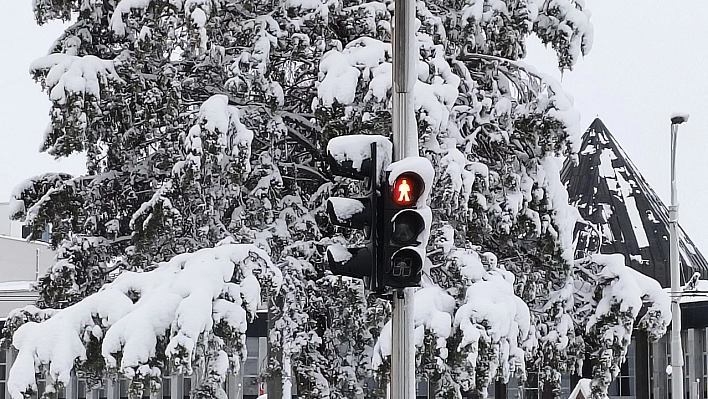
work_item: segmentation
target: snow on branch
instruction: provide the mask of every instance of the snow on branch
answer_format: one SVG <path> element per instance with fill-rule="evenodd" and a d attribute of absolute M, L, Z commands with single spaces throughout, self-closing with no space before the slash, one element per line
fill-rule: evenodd
<path fill-rule="evenodd" d="M 597 275 L 603 289 L 603 295 L 598 303 L 594 314 L 590 316 L 587 326 L 588 331 L 594 327 L 600 319 L 612 312 L 613 306 L 619 306 L 619 312 L 630 312 L 633 318 L 637 317 L 642 307 L 643 302 L 647 302 L 649 307 L 647 312 L 639 321 L 639 326 L 649 328 L 648 333 L 656 340 L 664 334 L 671 320 L 670 298 L 657 281 L 636 271 L 625 265 L 624 256 L 620 254 L 604 255 L 597 254 L 590 257 L 591 261 L 596 263 L 602 268 Z M 629 336 L 617 335 L 618 339 L 629 339 Z"/>
<path fill-rule="evenodd" d="M 317 90 L 320 105 L 331 106 L 336 102 L 348 105 L 354 103 L 359 77 L 369 81 L 372 75 L 377 76 L 376 68 L 380 67 L 385 61 L 391 57 L 391 44 L 367 37 L 362 37 L 351 42 L 341 51 L 334 49 L 324 54 L 320 63 L 320 80 Z"/>
<path fill-rule="evenodd" d="M 249 129 L 240 121 L 238 108 L 229 104 L 228 96 L 224 95 L 213 95 L 200 106 L 198 118 L 196 122 L 187 133 L 182 135 L 181 140 L 187 159 L 176 163 L 173 169 L 173 175 L 182 175 L 184 167 L 189 167 L 199 174 L 203 167 L 212 166 L 206 159 L 205 148 L 216 149 L 214 164 L 224 169 L 232 169 L 246 175 L 251 171 L 250 159 L 253 136 L 253 131 Z"/>
<path fill-rule="evenodd" d="M 429 333 L 433 335 L 438 367 L 443 368 L 448 359 L 448 352 L 460 353 L 464 363 L 463 368 L 467 374 L 465 378 L 457 382 L 466 390 L 486 391 L 486 387 L 497 377 L 507 381 L 513 375 L 523 375 L 525 371 L 525 357 L 528 350 L 534 345 L 530 321 L 530 311 L 525 302 L 514 293 L 514 275 L 497 262 L 496 256 L 490 253 L 479 255 L 476 251 L 453 249 L 447 257 L 459 270 L 466 287 L 464 298 L 458 303 L 447 291 L 436 285 L 430 285 L 415 292 L 414 300 L 415 322 L 415 342 L 419 350 L 425 345 L 424 335 Z M 392 327 L 390 320 L 384 327 L 374 349 L 373 367 L 378 367 L 383 364 L 383 359 L 391 354 Z M 457 347 L 450 347 L 448 340 L 454 333 L 460 333 L 461 341 Z M 482 375 L 474 376 L 477 370 L 488 370 Z"/>
<path fill-rule="evenodd" d="M 9 216 L 14 220 L 26 221 L 32 223 L 38 207 L 41 207 L 44 202 L 48 202 L 53 194 L 62 188 L 66 183 L 72 179 L 71 175 L 64 173 L 45 173 L 25 180 L 15 186 L 12 191 L 9 206 Z"/>
<path fill-rule="evenodd" d="M 583 273 L 594 282 L 587 288 L 578 290 L 575 296 L 579 299 L 578 324 L 585 325 L 586 352 L 590 353 L 593 361 L 593 380 L 591 384 L 593 398 L 606 398 L 608 386 L 619 373 L 621 365 L 625 360 L 635 323 L 641 330 L 646 330 L 651 340 L 656 340 L 664 334 L 671 318 L 670 296 L 662 290 L 658 282 L 626 266 L 624 256 L 620 254 L 604 255 L 599 254 L 577 261 L 575 265 L 576 270 Z M 647 312 L 636 322 L 640 311 L 646 303 Z"/>
<path fill-rule="evenodd" d="M 82 96 L 89 95 L 100 100 L 100 85 L 106 85 L 109 80 L 123 82 L 116 72 L 113 61 L 101 59 L 95 56 L 89 55 L 83 57 L 60 53 L 53 53 L 35 60 L 30 66 L 30 71 L 35 75 L 46 72 L 44 85 L 49 91 L 50 99 L 61 104 L 65 104 L 67 97 L 73 94 L 77 94 Z"/>
<path fill-rule="evenodd" d="M 205 26 L 214 8 L 218 8 L 220 4 L 220 0 L 169 0 L 166 2 L 158 2 L 151 0 L 121 0 L 116 6 L 109 23 L 110 28 L 117 36 L 122 37 L 126 36 L 126 32 L 128 27 L 124 17 L 132 12 L 145 10 L 156 3 L 163 7 L 168 8 L 169 6 L 176 7 L 178 11 L 184 9 L 184 16 L 190 30 L 196 32 L 198 37 L 199 47 L 200 51 L 206 51 L 208 38 Z M 142 29 L 144 26 L 139 29 L 141 32 L 140 36 L 143 36 Z"/>
<path fill-rule="evenodd" d="M 534 10 L 534 31 L 545 45 L 550 43 L 558 54 L 559 64 L 560 69 L 572 69 L 581 55 L 587 54 L 592 49 L 594 28 L 590 20 L 591 13 L 585 6 L 585 0 L 545 0 L 537 3 L 538 10 Z"/>
<path fill-rule="evenodd" d="M 158 341 L 166 343 L 165 354 L 178 371 L 190 373 L 196 349 L 218 324 L 235 333 L 236 348 L 222 348 L 229 353 L 228 364 L 236 371 L 245 356 L 245 331 L 261 300 L 261 291 L 271 292 L 279 289 L 282 279 L 281 274 L 264 251 L 250 244 L 225 244 L 219 246 L 177 256 L 166 262 L 158 264 L 156 269 L 145 273 L 124 272 L 100 291 L 69 307 L 58 311 L 43 323 L 29 322 L 19 327 L 14 334 L 12 345 L 20 351 L 8 377 L 8 390 L 14 399 L 22 399 L 26 394 L 37 391 L 35 371 L 45 370 L 57 384 L 68 384 L 73 367 L 87 360 L 87 346 L 90 341 L 100 341 L 101 353 L 109 370 L 119 372 L 131 379 L 147 379 L 162 372 L 154 366 L 157 356 Z"/>
<path fill-rule="evenodd" d="M 462 340 L 458 348 L 467 352 L 467 359 L 471 367 L 477 367 L 479 362 L 486 362 L 489 366 L 489 370 L 501 370 L 500 376 L 505 382 L 513 375 L 525 373 L 525 360 L 526 350 L 525 345 L 531 337 L 530 311 L 525 302 L 514 293 L 514 275 L 497 262 L 496 257 L 490 253 L 483 254 L 481 259 L 477 252 L 457 250 L 451 255 L 461 267 L 460 271 L 469 284 L 465 296 L 464 303 L 455 313 L 455 325 L 462 333 Z M 486 382 L 486 386 L 498 376 L 486 374 Z"/>

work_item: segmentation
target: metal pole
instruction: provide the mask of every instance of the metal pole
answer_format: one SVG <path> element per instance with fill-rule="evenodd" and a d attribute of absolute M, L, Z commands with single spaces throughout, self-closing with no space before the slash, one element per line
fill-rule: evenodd
<path fill-rule="evenodd" d="M 683 366 L 684 362 L 681 339 L 681 320 L 680 299 L 682 295 L 680 285 L 680 271 L 677 228 L 678 226 L 678 206 L 675 174 L 676 148 L 678 129 L 678 125 L 686 121 L 688 117 L 682 116 L 673 116 L 671 121 L 671 204 L 669 210 L 670 234 L 670 261 L 672 302 L 671 303 L 672 316 L 671 337 L 671 368 L 672 372 L 671 377 L 671 385 L 672 399 L 684 398 L 683 379 Z"/>
<path fill-rule="evenodd" d="M 393 150 L 393 160 L 397 161 L 410 156 L 418 156 L 418 139 L 414 108 L 413 90 L 417 76 L 416 68 L 418 59 L 414 28 L 415 0 L 395 0 L 395 9 L 393 25 L 393 112 L 392 116 Z M 414 315 L 413 304 L 413 288 L 407 288 L 394 292 L 393 298 L 391 378 L 391 399 L 415 399 L 415 347 L 413 341 Z"/>

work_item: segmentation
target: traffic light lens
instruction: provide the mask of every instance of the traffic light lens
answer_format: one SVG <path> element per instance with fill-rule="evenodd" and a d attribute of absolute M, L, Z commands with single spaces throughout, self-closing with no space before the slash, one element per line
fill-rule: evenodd
<path fill-rule="evenodd" d="M 423 183 L 421 178 L 416 174 L 408 172 L 399 176 L 395 181 L 393 185 L 392 199 L 395 204 L 399 206 L 407 206 L 414 205 L 423 189 Z"/>
<path fill-rule="evenodd" d="M 410 184 L 407 179 L 403 178 L 404 179 L 400 179 L 396 182 L 395 191 L 395 198 L 396 196 L 395 202 L 399 205 L 408 205 L 412 203 L 411 196 L 411 189 Z"/>
<path fill-rule="evenodd" d="M 397 214 L 392 224 L 391 239 L 395 242 L 402 245 L 416 245 L 419 243 L 417 239 L 419 235 L 423 230 L 425 226 L 425 223 L 421 215 L 417 212 L 413 210 L 405 210 Z"/>
<path fill-rule="evenodd" d="M 391 259 L 390 269 L 388 275 L 394 285 L 403 287 L 418 283 L 420 279 L 420 273 L 422 269 L 422 259 L 419 253 L 412 249 L 408 248 L 404 248 L 396 252 Z"/>

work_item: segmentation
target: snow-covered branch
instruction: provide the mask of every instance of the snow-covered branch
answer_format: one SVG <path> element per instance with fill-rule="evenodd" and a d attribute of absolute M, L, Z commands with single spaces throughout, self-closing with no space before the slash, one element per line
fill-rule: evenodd
<path fill-rule="evenodd" d="M 31 392 L 36 392 L 35 372 L 42 367 L 57 384 L 68 384 L 74 364 L 87 361 L 87 344 L 92 341 L 100 342 L 102 355 L 109 370 L 120 372 L 128 378 L 144 381 L 161 374 L 159 367 L 167 366 L 155 360 L 165 357 L 179 370 L 191 373 L 196 348 L 215 331 L 215 326 L 221 325 L 220 331 L 226 331 L 236 343 L 235 347 L 222 349 L 228 356 L 228 363 L 232 369 L 238 369 L 240 363 L 245 357 L 245 333 L 248 321 L 253 317 L 260 302 L 262 291 L 273 292 L 279 288 L 282 278 L 280 271 L 272 265 L 267 254 L 253 245 L 241 244 L 226 244 L 176 256 L 168 262 L 159 264 L 155 270 L 143 273 L 125 272 L 97 293 L 68 308 L 59 311 L 42 323 L 30 322 L 19 327 L 13 337 L 12 345 L 20 351 L 9 375 L 8 388 L 13 398 L 18 399 Z M 167 347 L 164 353 L 157 353 L 159 340 Z"/>

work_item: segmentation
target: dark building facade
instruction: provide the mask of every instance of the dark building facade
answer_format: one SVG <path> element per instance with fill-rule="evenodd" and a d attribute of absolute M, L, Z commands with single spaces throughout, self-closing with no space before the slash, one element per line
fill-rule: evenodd
<path fill-rule="evenodd" d="M 567 188 L 570 203 L 578 209 L 582 217 L 596 228 L 596 234 L 590 234 L 580 227 L 576 231 L 576 258 L 582 258 L 588 253 L 623 254 L 628 266 L 656 280 L 665 288 L 670 287 L 670 267 L 669 216 L 668 209 L 644 178 L 617 141 L 600 119 L 595 119 L 584 134 L 577 162 L 567 159 L 561 172 L 561 178 Z M 643 332 L 635 332 L 626 362 L 623 366 L 620 375 L 610 389 L 610 398 L 635 399 L 670 399 L 670 377 L 665 373 L 671 358 L 668 334 L 657 342 L 651 344 Z M 687 296 L 682 302 L 682 333 L 684 349 L 686 399 L 708 399 L 708 337 L 705 330 L 708 325 L 708 302 L 703 301 L 700 292 Z M 708 262 L 683 229 L 678 227 L 682 285 L 697 271 L 703 279 L 708 279 Z"/>

